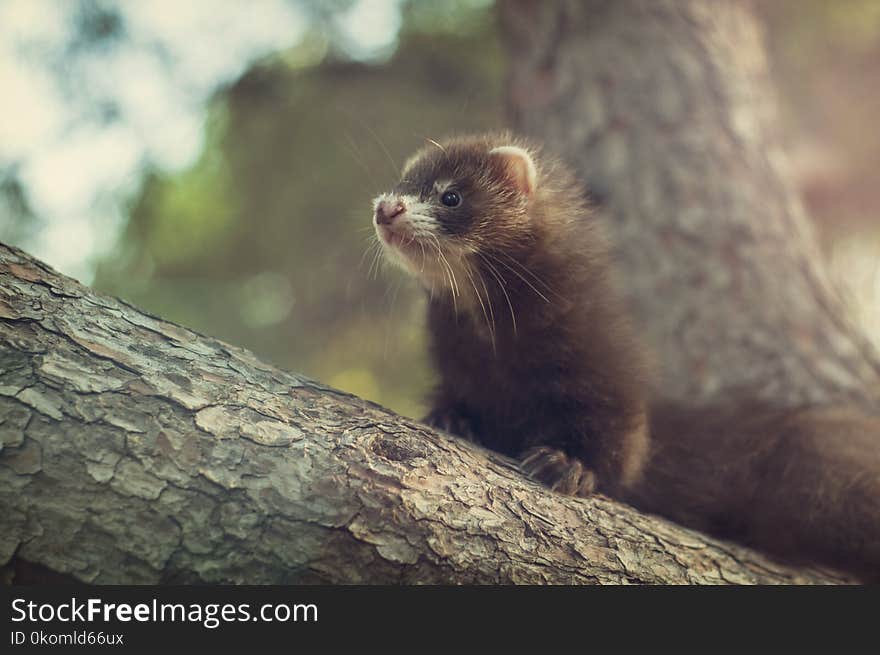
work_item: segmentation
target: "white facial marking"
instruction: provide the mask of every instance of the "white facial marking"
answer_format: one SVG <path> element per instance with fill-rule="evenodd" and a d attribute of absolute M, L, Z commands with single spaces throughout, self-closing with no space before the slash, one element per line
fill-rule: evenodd
<path fill-rule="evenodd" d="M 391 203 L 399 201 L 404 205 L 405 209 L 395 223 L 395 230 L 413 237 L 417 239 L 439 234 L 436 221 L 432 215 L 432 208 L 430 203 L 421 201 L 418 197 L 411 195 L 398 195 L 390 193 L 385 193 L 376 197 L 373 202 L 374 213 L 382 202 Z"/>
<path fill-rule="evenodd" d="M 422 201 L 417 196 L 385 193 L 376 197 L 373 202 L 374 213 L 382 201 L 389 203 L 401 202 L 406 209 L 390 226 L 373 224 L 387 260 L 414 276 L 429 290 L 448 288 L 460 296 L 459 280 L 466 280 L 465 273 L 461 271 L 463 252 L 459 246 L 449 243 L 433 214 L 436 207 L 435 203 Z M 445 188 L 452 182 L 439 180 L 435 188 Z"/>
<path fill-rule="evenodd" d="M 374 213 L 381 202 L 392 203 L 401 202 L 406 209 L 389 225 L 373 224 L 386 260 L 416 278 L 432 295 L 437 292 L 450 294 L 457 310 L 477 312 L 483 311 L 469 281 L 472 274 L 468 258 L 475 252 L 472 246 L 450 239 L 442 230 L 434 215 L 438 208 L 438 197 L 453 184 L 453 180 L 443 179 L 433 183 L 433 189 L 437 195 L 425 201 L 414 195 L 387 193 L 377 196 L 373 202 Z"/>
<path fill-rule="evenodd" d="M 438 180 L 434 182 L 433 187 L 434 191 L 438 194 L 441 194 L 447 190 L 452 184 L 452 180 Z"/>

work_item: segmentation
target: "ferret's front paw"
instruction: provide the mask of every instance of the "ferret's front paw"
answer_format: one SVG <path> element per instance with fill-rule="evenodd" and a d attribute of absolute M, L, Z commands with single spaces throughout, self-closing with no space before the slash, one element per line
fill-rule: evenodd
<path fill-rule="evenodd" d="M 444 408 L 435 408 L 421 421 L 430 426 L 473 442 L 478 443 L 476 433 L 470 420 L 454 409 Z"/>
<path fill-rule="evenodd" d="M 596 477 L 593 471 L 586 468 L 580 460 L 570 457 L 560 450 L 544 446 L 540 446 L 529 449 L 522 455 L 520 464 L 521 468 L 526 474 L 548 486 L 554 491 L 567 495 L 590 496 L 596 488 Z"/>

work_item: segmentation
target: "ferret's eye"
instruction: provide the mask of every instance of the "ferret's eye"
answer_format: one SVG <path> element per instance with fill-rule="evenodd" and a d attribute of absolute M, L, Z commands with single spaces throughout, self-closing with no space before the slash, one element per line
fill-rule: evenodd
<path fill-rule="evenodd" d="M 448 207 L 457 207 L 461 202 L 461 196 L 457 191 L 449 190 L 442 194 L 441 199 L 442 204 Z"/>

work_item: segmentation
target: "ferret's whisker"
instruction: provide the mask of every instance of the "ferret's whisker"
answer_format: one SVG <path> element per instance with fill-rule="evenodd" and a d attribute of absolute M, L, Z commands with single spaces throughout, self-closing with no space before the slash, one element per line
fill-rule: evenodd
<path fill-rule="evenodd" d="M 368 244 L 361 257 L 359 261 L 358 268 L 362 267 L 366 259 L 367 255 L 371 253 L 376 246 L 379 245 L 378 242 L 375 241 Z"/>
<path fill-rule="evenodd" d="M 519 270 L 528 275 L 532 278 L 534 282 L 544 287 L 549 292 L 553 292 L 552 288 L 541 278 L 527 267 L 515 258 L 504 252 L 488 253 L 483 253 L 497 263 L 504 264 L 509 270 L 511 264 L 519 268 Z M 505 258 L 506 262 L 499 259 L 499 255 Z"/>
<path fill-rule="evenodd" d="M 456 315 L 458 314 L 457 297 L 453 283 L 453 279 L 450 274 L 450 271 L 448 263 L 443 263 L 444 270 L 448 281 L 453 302 L 454 312 L 455 310 Z"/>
<path fill-rule="evenodd" d="M 477 252 L 478 256 L 483 260 L 489 271 L 496 281 L 504 296 L 508 305 L 511 317 L 513 331 L 515 335 L 517 332 L 516 318 L 512 303 L 506 288 L 506 284 L 503 278 L 491 262 L 482 255 L 484 254 Z"/>
<path fill-rule="evenodd" d="M 492 258 L 498 263 L 505 267 L 518 277 L 540 297 L 549 304 L 552 304 L 552 302 L 519 272 L 503 260 Z M 546 283 L 543 283 L 546 288 Z"/>
<path fill-rule="evenodd" d="M 375 131 L 364 121 L 358 117 L 362 125 L 369 133 L 381 148 L 391 165 L 395 176 L 400 173 L 400 169 L 384 143 Z"/>
<path fill-rule="evenodd" d="M 458 297 L 457 289 L 451 269 L 450 265 L 438 248 L 439 261 L 441 262 L 449 284 L 450 293 L 452 297 L 454 310 L 456 315 L 458 314 L 457 297 Z"/>
<path fill-rule="evenodd" d="M 441 258 L 444 261 L 451 276 L 456 295 L 461 296 L 461 294 L 455 274 L 455 271 L 442 251 L 443 250 L 437 250 Z"/>
<path fill-rule="evenodd" d="M 359 266 L 363 265 L 368 255 L 372 254 L 376 250 L 381 249 L 381 245 L 378 240 L 372 240 L 367 244 L 363 254 L 360 261 Z"/>
<path fill-rule="evenodd" d="M 463 270 L 469 279 L 473 288 L 475 294 L 479 303 L 486 322 L 486 324 L 493 350 L 493 354 L 497 356 L 497 352 L 493 325 L 490 321 L 488 313 L 474 281 L 469 271 L 470 267 L 466 265 Z"/>
<path fill-rule="evenodd" d="M 374 254 L 370 269 L 369 274 L 372 279 L 376 279 L 378 277 L 379 269 L 382 259 L 383 249 L 381 243 L 380 243 Z"/>
<path fill-rule="evenodd" d="M 435 243 L 439 257 L 444 263 L 451 277 L 451 285 L 453 289 L 453 297 L 461 295 L 453 268 L 444 254 L 439 240 L 435 235 L 431 235 Z"/>
<path fill-rule="evenodd" d="M 530 276 L 535 283 L 543 287 L 547 293 L 554 295 L 559 299 L 564 301 L 566 299 L 558 293 L 555 289 L 530 269 L 520 262 L 511 256 L 505 254 L 509 261 L 515 265 L 518 266 L 521 271 Z"/>
<path fill-rule="evenodd" d="M 428 142 L 434 145 L 438 148 L 443 152 L 446 153 L 446 151 L 445 147 L 433 139 L 429 137 L 424 137 Z"/>
<path fill-rule="evenodd" d="M 450 289 L 453 290 L 452 278 L 448 274 L 447 263 L 442 257 L 442 253 L 440 247 L 439 241 L 433 235 L 429 235 L 433 240 L 433 246 L 437 252 L 437 258 L 436 262 L 440 264 L 443 271 L 448 280 Z M 452 292 L 453 298 L 455 298 L 454 291 Z"/>
<path fill-rule="evenodd" d="M 350 153 L 354 161 L 364 169 L 369 177 L 373 188 L 378 188 L 381 186 L 376 183 L 372 169 L 367 165 L 360 150 L 351 136 L 347 129 L 342 131 L 351 149 Z"/>
<path fill-rule="evenodd" d="M 494 336 L 497 335 L 497 324 L 494 312 L 494 307 L 484 277 L 478 269 L 472 271 L 477 275 L 486 295 L 486 300 L 491 318 L 493 339 L 493 351 L 495 350 L 494 343 Z"/>

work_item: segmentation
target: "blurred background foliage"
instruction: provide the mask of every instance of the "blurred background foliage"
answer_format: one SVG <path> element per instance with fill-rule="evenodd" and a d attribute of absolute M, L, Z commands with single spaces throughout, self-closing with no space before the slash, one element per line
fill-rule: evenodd
<path fill-rule="evenodd" d="M 402 161 L 427 138 L 503 126 L 504 59 L 490 1 L 351 0 L 339 2 L 279 0 L 293 11 L 288 39 L 277 18 L 264 28 L 275 35 L 229 64 L 198 79 L 204 93 L 186 102 L 198 118 L 192 155 L 169 163 L 157 143 L 178 143 L 180 133 L 161 134 L 175 116 L 165 113 L 135 132 L 145 146 L 132 148 L 128 173 L 108 148 L 111 175 L 80 179 L 75 157 L 63 159 L 62 174 L 76 180 L 98 179 L 86 205 L 88 217 L 76 220 L 53 215 L 51 201 L 33 202 L 47 183 L 33 172 L 31 140 L 5 150 L 0 127 L 0 240 L 18 244 L 104 292 L 118 295 L 160 316 L 251 349 L 269 361 L 381 403 L 407 415 L 418 416 L 431 381 L 424 349 L 421 293 L 395 271 L 373 275 L 370 199 L 395 181 Z M 844 281 L 858 317 L 880 342 L 880 184 L 880 132 L 874 129 L 880 106 L 880 1 L 776 0 L 755 5 L 766 26 L 769 55 L 780 91 L 783 121 L 798 181 L 838 277 Z M 71 28 L 36 40 L 20 39 L 0 57 L 0 77 L 37 51 L 56 53 L 41 62 L 64 99 L 78 99 L 98 135 L 115 129 L 156 97 L 146 87 L 148 76 L 136 85 L 134 111 L 115 101 L 114 87 L 141 69 L 124 65 L 107 68 L 108 92 L 89 96 L 90 85 L 76 82 L 77 61 L 107 62 L 114 51 L 143 39 L 148 52 L 161 51 L 164 75 L 174 76 L 186 62 L 167 41 L 145 39 L 124 3 L 81 0 L 65 5 Z M 170 3 L 167 17 L 153 31 L 161 37 L 171 24 L 183 40 L 188 36 Z M 234 4 L 194 3 L 206 15 L 230 10 Z M 218 27 L 217 38 L 205 46 L 209 59 L 227 47 Z M 0 0 L 0 11 L 15 12 L 31 0 Z M 271 0 L 247 3 L 252 13 L 267 9 Z M 226 30 L 238 30 L 239 17 L 220 24 Z M 255 27 L 250 41 L 262 43 Z M 192 74 L 181 87 L 192 88 Z"/>
<path fill-rule="evenodd" d="M 777 0 L 755 3 L 765 23 L 769 56 L 780 101 L 782 119 L 794 172 L 809 213 L 815 221 L 830 267 L 856 321 L 863 326 L 876 345 L 880 346 L 880 132 L 877 128 L 877 118 L 880 114 L 880 0 Z"/>

